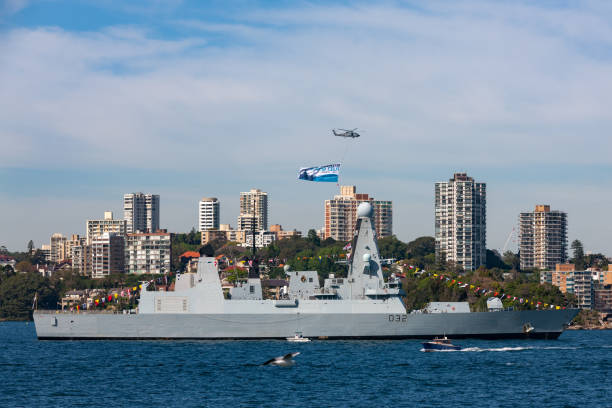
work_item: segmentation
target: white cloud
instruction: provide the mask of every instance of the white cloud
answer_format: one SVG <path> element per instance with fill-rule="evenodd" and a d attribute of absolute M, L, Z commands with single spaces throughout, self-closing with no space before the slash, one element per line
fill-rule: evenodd
<path fill-rule="evenodd" d="M 135 26 L 110 27 L 99 32 L 71 32 L 55 27 L 5 30 L 0 37 L 0 139 L 14 148 L 0 151 L 2 166 L 76 168 L 87 166 L 117 166 L 190 170 L 204 178 L 214 176 L 245 178 L 245 188 L 272 180 L 278 192 L 298 190 L 282 178 L 293 179 L 292 171 L 303 165 L 340 160 L 346 146 L 329 134 L 332 127 L 360 127 L 364 136 L 353 144 L 344 167 L 349 183 L 363 172 L 391 172 L 406 180 L 417 166 L 426 165 L 452 170 L 471 166 L 496 167 L 601 163 L 612 165 L 611 119 L 608 107 L 612 105 L 611 56 L 612 31 L 605 3 L 586 3 L 580 8 L 556 9 L 511 3 L 463 2 L 430 2 L 426 11 L 394 6 L 310 6 L 297 9 L 249 11 L 234 17 L 234 22 L 171 19 L 165 23 L 191 33 L 183 38 L 165 38 L 160 34 Z M 423 224 L 401 226 L 403 235 L 432 233 L 428 203 L 413 209 Z M 364 191 L 395 200 L 399 209 L 412 192 L 397 193 L 363 180 Z M 425 185 L 414 185 L 424 197 L 431 193 Z M 208 191 L 217 189 L 213 180 L 206 182 Z M 409 219 L 396 211 L 397 219 Z M 290 208 L 284 201 L 278 208 Z"/>
<path fill-rule="evenodd" d="M 0 18 L 13 15 L 17 13 L 23 9 L 29 4 L 29 0 L 3 0 L 0 4 Z"/>

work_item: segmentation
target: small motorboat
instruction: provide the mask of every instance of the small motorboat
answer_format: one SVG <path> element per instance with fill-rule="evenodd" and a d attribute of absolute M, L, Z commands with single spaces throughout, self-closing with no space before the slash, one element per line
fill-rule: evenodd
<path fill-rule="evenodd" d="M 436 337 L 431 341 L 422 343 L 423 345 L 424 351 L 428 352 L 439 351 L 456 351 L 461 350 L 461 346 L 453 345 L 448 338 L 445 336 L 441 338 Z"/>
<path fill-rule="evenodd" d="M 310 342 L 310 339 L 305 337 L 303 337 L 301 332 L 296 332 L 294 337 L 287 337 L 286 340 L 292 342 Z"/>

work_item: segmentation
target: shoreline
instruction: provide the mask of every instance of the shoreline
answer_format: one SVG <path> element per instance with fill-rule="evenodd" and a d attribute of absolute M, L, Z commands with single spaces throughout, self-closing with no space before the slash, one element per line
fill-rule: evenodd
<path fill-rule="evenodd" d="M 589 326 L 574 325 L 566 327 L 566 330 L 576 330 L 593 331 L 608 330 L 612 330 L 612 324 L 603 324 L 605 325 Z"/>

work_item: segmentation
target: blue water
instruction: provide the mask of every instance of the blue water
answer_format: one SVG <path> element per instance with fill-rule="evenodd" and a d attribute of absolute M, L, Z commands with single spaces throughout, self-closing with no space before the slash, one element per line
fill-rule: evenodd
<path fill-rule="evenodd" d="M 316 341 L 300 344 L 277 341 L 189 341 L 181 342 L 159 341 L 37 341 L 33 324 L 7 322 L 0 325 L 0 407 L 27 406 L 78 406 L 91 407 L 140 406 L 306 407 L 348 406 L 354 407 L 408 406 L 441 407 L 481 406 L 486 407 L 612 407 L 612 331 L 568 331 L 555 341 L 506 340 L 502 341 L 462 340 L 454 342 L 468 348 L 458 352 L 423 353 L 419 341 Z M 288 368 L 258 365 L 264 360 L 293 351 L 300 351 L 296 365 Z"/>

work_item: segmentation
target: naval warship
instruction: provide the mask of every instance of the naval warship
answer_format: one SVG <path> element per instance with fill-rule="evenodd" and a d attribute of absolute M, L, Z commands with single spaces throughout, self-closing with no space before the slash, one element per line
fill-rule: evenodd
<path fill-rule="evenodd" d="M 483 312 L 471 312 L 467 302 L 443 302 L 433 303 L 423 310 L 407 311 L 402 300 L 401 281 L 396 278 L 384 279 L 373 224 L 373 209 L 369 203 L 360 203 L 357 212 L 358 216 L 346 278 L 328 276 L 321 288 L 317 271 L 286 271 L 289 283 L 282 296 L 277 299 L 263 299 L 259 273 L 252 268 L 247 281 L 230 289 L 228 299 L 223 294 L 217 262 L 214 257 L 200 256 L 196 273 L 183 274 L 176 278 L 175 291 L 152 291 L 145 282 L 142 288 L 136 313 L 113 313 L 86 310 L 77 312 L 35 311 L 33 315 L 38 339 L 42 340 L 103 339 L 113 340 L 128 339 L 285 339 L 299 333 L 311 339 L 389 339 L 428 338 L 444 335 L 450 338 L 534 338 L 553 339 L 558 337 L 577 313 L 577 309 L 516 311 L 493 308 Z"/>

